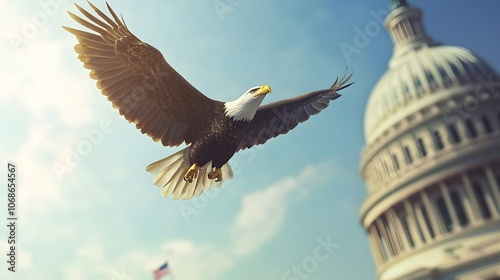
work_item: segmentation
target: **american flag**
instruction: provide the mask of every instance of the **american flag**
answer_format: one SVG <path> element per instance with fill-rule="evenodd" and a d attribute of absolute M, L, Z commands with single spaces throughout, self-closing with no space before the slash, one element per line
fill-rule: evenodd
<path fill-rule="evenodd" d="M 169 270 L 167 262 L 164 263 L 164 264 L 157 269 L 153 271 L 153 279 L 155 280 L 159 280 L 166 276 L 166 275 L 170 274 L 170 270 Z"/>

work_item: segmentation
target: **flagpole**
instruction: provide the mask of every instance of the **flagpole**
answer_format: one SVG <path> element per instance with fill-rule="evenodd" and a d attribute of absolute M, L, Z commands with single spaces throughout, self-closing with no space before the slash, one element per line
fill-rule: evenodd
<path fill-rule="evenodd" d="M 174 273 L 173 275 L 173 270 L 170 268 L 169 267 L 171 278 L 173 280 L 175 280 Z"/>

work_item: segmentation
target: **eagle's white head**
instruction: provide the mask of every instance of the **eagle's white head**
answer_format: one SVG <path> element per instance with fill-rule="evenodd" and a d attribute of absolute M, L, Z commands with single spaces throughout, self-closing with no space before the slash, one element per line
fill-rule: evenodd
<path fill-rule="evenodd" d="M 270 93 L 271 89 L 269 85 L 264 85 L 251 88 L 242 95 L 242 96 L 235 100 L 224 104 L 225 110 L 225 115 L 239 121 L 251 121 L 254 117 L 256 112 L 264 98 L 266 94 Z"/>

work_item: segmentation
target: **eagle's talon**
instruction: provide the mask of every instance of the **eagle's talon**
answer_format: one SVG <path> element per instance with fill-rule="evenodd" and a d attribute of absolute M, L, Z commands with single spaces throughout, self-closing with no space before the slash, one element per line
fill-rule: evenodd
<path fill-rule="evenodd" d="M 194 179 L 196 179 L 198 175 L 198 168 L 196 164 L 193 164 L 187 171 L 184 176 L 184 181 L 189 181 L 187 182 L 192 183 Z"/>
<path fill-rule="evenodd" d="M 222 181 L 222 172 L 221 168 L 215 168 L 215 171 L 213 171 L 209 172 L 208 177 L 210 180 L 215 179 L 216 182 L 218 182 Z"/>

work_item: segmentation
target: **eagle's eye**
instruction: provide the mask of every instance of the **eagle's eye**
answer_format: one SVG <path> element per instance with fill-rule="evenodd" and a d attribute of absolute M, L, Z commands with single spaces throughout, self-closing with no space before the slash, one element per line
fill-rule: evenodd
<path fill-rule="evenodd" d="M 248 92 L 250 93 L 254 93 L 258 91 L 259 89 L 259 87 L 257 87 L 252 89 Z"/>

